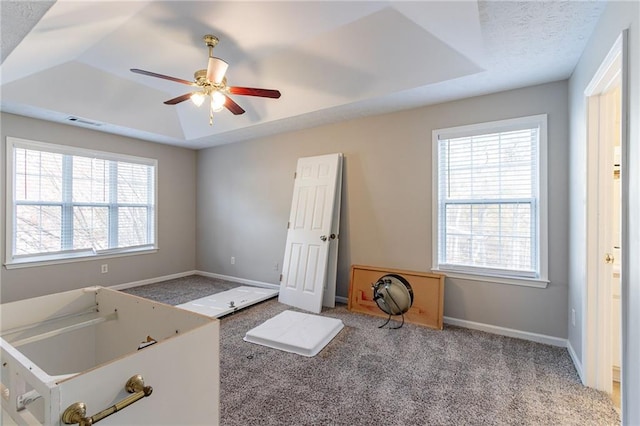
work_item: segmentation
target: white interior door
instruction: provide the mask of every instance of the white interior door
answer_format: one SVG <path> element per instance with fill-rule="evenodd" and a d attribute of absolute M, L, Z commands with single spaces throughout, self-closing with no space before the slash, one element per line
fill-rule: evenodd
<path fill-rule="evenodd" d="M 332 230 L 338 174 L 341 173 L 342 155 L 338 153 L 313 157 L 299 158 L 294 183 L 293 197 L 286 243 L 279 297 L 279 302 L 320 314 L 323 298 L 323 292 L 326 278 L 329 249 L 332 241 Z"/>

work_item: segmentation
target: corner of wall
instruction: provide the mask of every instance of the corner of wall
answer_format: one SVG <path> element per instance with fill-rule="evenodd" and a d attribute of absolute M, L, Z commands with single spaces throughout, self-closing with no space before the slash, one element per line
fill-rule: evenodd
<path fill-rule="evenodd" d="M 567 349 L 580 379 L 582 384 L 586 385 L 581 361 L 574 350 L 570 340 L 567 340 Z"/>

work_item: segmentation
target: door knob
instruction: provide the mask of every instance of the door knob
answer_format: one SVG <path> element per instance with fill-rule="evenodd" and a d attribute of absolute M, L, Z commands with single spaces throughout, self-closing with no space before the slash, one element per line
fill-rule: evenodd
<path fill-rule="evenodd" d="M 609 253 L 608 252 L 605 256 L 604 261 L 605 259 L 605 263 L 610 264 L 614 263 L 614 259 L 615 260 L 613 255 Z"/>
<path fill-rule="evenodd" d="M 323 241 L 327 241 L 327 236 L 325 235 L 323 235 L 319 238 Z"/>

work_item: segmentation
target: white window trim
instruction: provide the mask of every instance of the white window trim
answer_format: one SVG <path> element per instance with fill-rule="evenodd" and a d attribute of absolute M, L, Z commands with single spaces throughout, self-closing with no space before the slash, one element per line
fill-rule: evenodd
<path fill-rule="evenodd" d="M 68 146 L 30 140 L 6 136 L 6 200 L 5 223 L 5 261 L 4 266 L 9 269 L 41 266 L 126 256 L 155 253 L 159 250 L 158 243 L 158 161 L 154 159 Z M 15 148 L 40 149 L 50 152 L 116 161 L 125 161 L 152 166 L 154 167 L 154 244 L 132 247 L 111 249 L 98 251 L 88 250 L 71 250 L 60 252 L 19 256 L 13 257 L 14 205 L 14 194 L 13 190 L 14 172 L 14 166 L 13 157 Z"/>
<path fill-rule="evenodd" d="M 547 145 L 548 143 L 547 114 L 530 116 L 433 130 L 432 137 L 432 271 L 444 274 L 448 277 L 470 280 L 542 288 L 546 288 L 549 282 L 548 277 L 548 167 Z M 539 169 L 539 187 L 538 202 L 539 214 L 538 218 L 539 240 L 538 245 L 539 277 L 533 278 L 504 275 L 489 270 L 474 272 L 463 271 L 439 265 L 438 253 L 439 230 L 439 184 L 438 161 L 438 140 L 443 139 L 448 139 L 474 135 L 484 132 L 495 133 L 518 129 L 530 125 L 540 126 L 538 147 Z"/>

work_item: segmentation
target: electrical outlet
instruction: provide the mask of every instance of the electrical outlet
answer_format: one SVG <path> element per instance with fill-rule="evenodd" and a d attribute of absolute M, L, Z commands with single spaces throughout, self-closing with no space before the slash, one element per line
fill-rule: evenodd
<path fill-rule="evenodd" d="M 575 317 L 575 310 L 573 307 L 571 310 L 571 320 L 572 326 L 575 326 L 575 322 L 576 318 Z"/>
<path fill-rule="evenodd" d="M 108 273 L 108 264 L 102 264 L 101 267 L 101 273 Z"/>
<path fill-rule="evenodd" d="M 235 263 L 235 257 L 232 256 L 230 260 L 230 264 L 234 265 Z"/>

